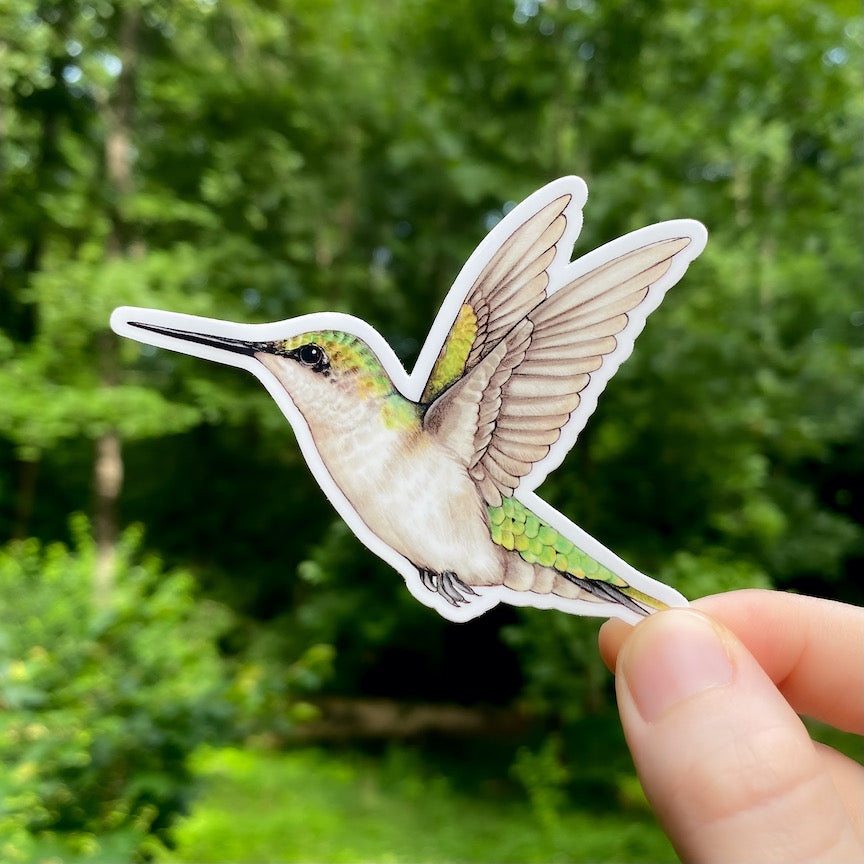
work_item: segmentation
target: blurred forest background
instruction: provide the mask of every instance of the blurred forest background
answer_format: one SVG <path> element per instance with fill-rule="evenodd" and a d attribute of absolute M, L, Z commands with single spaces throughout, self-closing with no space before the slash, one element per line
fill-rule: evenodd
<path fill-rule="evenodd" d="M 596 652 L 597 621 L 502 607 L 467 625 L 451 625 L 410 597 L 401 578 L 364 549 L 336 517 L 309 474 L 279 409 L 256 381 L 238 371 L 116 339 L 107 328 L 112 308 L 127 303 L 254 323 L 333 308 L 364 317 L 387 338 L 410 369 L 443 296 L 470 252 L 509 207 L 554 177 L 579 173 L 590 187 L 577 256 L 632 229 L 668 218 L 695 217 L 709 227 L 709 246 L 655 314 L 567 460 L 540 489 L 541 495 L 632 564 L 694 596 L 746 586 L 773 586 L 862 604 L 862 25 L 859 4 L 840 0 L 516 0 L 126 0 L 0 0 L 0 558 L 0 858 L 5 861 L 231 860 L 426 861 L 660 860 L 674 855 L 646 807 L 622 741 L 611 681 Z"/>

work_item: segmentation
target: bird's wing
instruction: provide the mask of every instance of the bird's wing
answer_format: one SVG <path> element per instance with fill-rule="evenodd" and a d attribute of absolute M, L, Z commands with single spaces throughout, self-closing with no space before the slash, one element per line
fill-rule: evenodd
<path fill-rule="evenodd" d="M 425 414 L 425 427 L 462 460 L 490 506 L 500 506 L 502 497 L 509 497 L 535 464 L 546 457 L 595 375 L 607 380 L 617 366 L 600 372 L 618 345 L 618 337 L 629 323 L 629 316 L 643 303 L 651 287 L 668 273 L 675 256 L 691 242 L 689 235 L 655 241 L 626 252 L 547 295 L 541 279 L 533 301 L 505 306 L 503 313 L 487 301 L 485 336 L 472 341 L 463 376 L 441 393 Z M 483 289 L 482 298 L 499 297 L 494 284 Z M 538 266 L 543 257 L 533 251 L 528 266 Z M 554 238 L 553 219 L 544 234 Z M 506 272 L 520 269 L 516 262 Z"/>
<path fill-rule="evenodd" d="M 527 313 L 544 300 L 549 282 L 548 268 L 556 256 L 556 248 L 566 229 L 567 218 L 564 212 L 571 199 L 572 194 L 564 194 L 551 202 L 518 227 L 502 244 L 488 262 L 470 289 L 443 344 L 420 400 L 423 404 L 428 404 L 475 367 Z"/>

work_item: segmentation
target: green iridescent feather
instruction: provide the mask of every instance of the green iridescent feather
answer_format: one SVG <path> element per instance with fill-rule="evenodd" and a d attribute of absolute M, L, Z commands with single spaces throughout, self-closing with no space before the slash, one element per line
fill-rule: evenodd
<path fill-rule="evenodd" d="M 477 333 L 477 319 L 474 311 L 468 303 L 462 306 L 441 350 L 421 398 L 421 402 L 429 403 L 449 386 L 463 375 L 468 357 Z"/>
<path fill-rule="evenodd" d="M 490 530 L 493 542 L 508 550 L 517 552 L 526 562 L 550 568 L 576 577 L 602 581 L 617 587 L 626 588 L 627 584 L 622 579 L 581 550 L 565 537 L 540 519 L 516 499 L 511 497 L 503 499 L 500 507 L 487 507 Z"/>

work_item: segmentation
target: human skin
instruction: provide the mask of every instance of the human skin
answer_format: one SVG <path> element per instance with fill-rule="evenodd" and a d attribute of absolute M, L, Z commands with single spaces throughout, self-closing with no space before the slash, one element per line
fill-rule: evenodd
<path fill-rule="evenodd" d="M 864 730 L 864 608 L 778 592 L 748 590 L 702 598 L 687 608 L 657 612 L 633 627 L 614 619 L 600 628 L 600 654 L 615 673 L 619 710 L 627 741 L 648 800 L 682 860 L 694 862 L 859 862 L 864 861 L 864 767 L 832 749 L 812 741 L 798 714 L 806 715 L 860 736 Z"/>

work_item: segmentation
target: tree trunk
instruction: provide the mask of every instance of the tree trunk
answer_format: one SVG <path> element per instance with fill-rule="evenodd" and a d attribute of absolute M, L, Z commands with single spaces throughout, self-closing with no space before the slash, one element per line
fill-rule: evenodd
<path fill-rule="evenodd" d="M 94 469 L 95 493 L 95 508 L 93 526 L 96 548 L 96 560 L 94 578 L 94 595 L 100 603 L 109 601 L 113 590 L 118 529 L 118 503 L 123 477 L 122 445 L 119 434 L 115 431 L 110 431 L 97 438 Z"/>
<path fill-rule="evenodd" d="M 135 75 L 139 22 L 139 11 L 128 7 L 123 10 L 118 35 L 118 52 L 122 65 L 113 98 L 102 99 L 100 107 L 107 127 L 104 150 L 104 160 L 108 189 L 111 232 L 107 240 L 106 253 L 109 258 L 127 257 L 136 252 L 130 227 L 125 220 L 122 208 L 123 199 L 133 192 L 132 150 L 132 120 L 135 103 Z M 118 430 L 110 429 L 97 439 L 94 466 L 94 538 L 96 545 L 96 568 L 94 576 L 94 592 L 98 602 L 110 601 L 114 580 L 116 546 L 119 533 L 119 501 L 123 477 L 122 443 Z M 109 388 L 117 385 L 119 378 L 116 335 L 106 331 L 98 341 L 97 350 L 103 385 Z"/>

